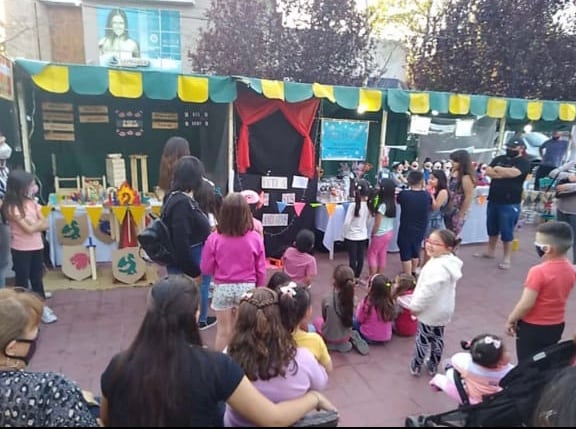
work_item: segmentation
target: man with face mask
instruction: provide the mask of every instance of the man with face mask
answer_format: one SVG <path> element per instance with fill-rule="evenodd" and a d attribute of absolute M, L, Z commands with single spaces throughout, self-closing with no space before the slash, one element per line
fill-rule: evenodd
<path fill-rule="evenodd" d="M 539 182 L 541 178 L 547 177 L 552 170 L 561 166 L 565 160 L 567 155 L 569 144 L 567 140 L 560 138 L 560 132 L 556 130 L 552 133 L 552 138 L 544 142 L 539 148 L 540 155 L 542 160 L 535 173 L 534 187 L 535 191 L 540 189 L 540 184 Z"/>
<path fill-rule="evenodd" d="M 500 269 L 509 269 L 511 264 L 512 244 L 514 237 L 514 230 L 519 217 L 524 182 L 530 170 L 530 162 L 524 158 L 526 147 L 523 141 L 518 139 L 513 139 L 506 144 L 506 154 L 493 159 L 485 173 L 491 179 L 488 198 L 487 213 L 487 230 L 489 238 L 487 251 L 474 255 L 482 258 L 494 259 L 499 236 L 503 243 L 504 253 L 502 262 L 498 265 Z"/>
<path fill-rule="evenodd" d="M 10 268 L 11 262 L 10 239 L 10 235 L 9 228 L 2 218 L 0 218 L 0 288 L 5 287 L 7 273 Z M 2 207 L 2 203 L 6 192 L 6 185 L 9 172 L 7 165 L 7 160 L 11 157 L 12 151 L 11 147 L 6 142 L 5 136 L 0 131 L 0 208 Z"/>

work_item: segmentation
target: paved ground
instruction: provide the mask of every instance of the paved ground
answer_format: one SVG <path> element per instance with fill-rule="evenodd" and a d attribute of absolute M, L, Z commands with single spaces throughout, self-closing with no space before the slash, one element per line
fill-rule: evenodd
<path fill-rule="evenodd" d="M 147 287 L 131 287 L 112 290 L 92 291 L 65 290 L 56 292 L 49 302 L 60 318 L 57 323 L 43 327 L 36 355 L 30 369 L 60 371 L 76 381 L 84 388 L 99 393 L 99 377 L 113 354 L 127 347 L 134 336 L 143 316 Z M 432 392 L 427 385 L 429 377 L 414 378 L 409 374 L 408 366 L 414 339 L 394 338 L 388 345 L 371 348 L 369 356 L 361 356 L 354 351 L 347 354 L 333 354 L 335 369 L 331 375 L 326 395 L 338 406 L 341 416 L 340 426 L 400 426 L 407 415 L 448 411 L 455 408 L 455 404 L 441 393 Z M 480 260 L 471 256 L 483 246 L 470 245 L 462 247 L 457 254 L 464 260 L 464 276 L 458 286 L 456 312 L 453 322 L 446 329 L 446 357 L 459 350 L 459 341 L 484 332 L 503 335 L 504 321 L 520 294 L 522 283 L 528 268 L 538 261 L 533 245 L 534 235 L 533 229 L 527 225 L 520 233 L 521 247 L 514 255 L 514 267 L 507 272 L 497 269 L 497 261 Z M 346 262 L 346 255 L 340 251 L 331 262 L 326 254 L 318 254 L 320 277 L 313 287 L 313 297 L 316 308 L 330 287 L 330 275 L 335 264 Z M 571 337 L 576 328 L 576 293 L 571 298 L 567 311 L 568 316 L 565 337 Z M 390 254 L 388 273 L 392 276 L 400 270 L 399 254 Z M 204 332 L 205 343 L 213 344 L 214 328 Z M 514 354 L 514 343 L 510 337 L 506 337 L 506 344 Z"/>

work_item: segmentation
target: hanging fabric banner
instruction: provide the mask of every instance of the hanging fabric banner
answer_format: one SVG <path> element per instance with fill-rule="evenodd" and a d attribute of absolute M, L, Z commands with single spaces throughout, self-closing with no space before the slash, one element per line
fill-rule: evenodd
<path fill-rule="evenodd" d="M 301 202 L 295 202 L 294 205 L 294 210 L 297 216 L 300 216 L 305 206 L 305 203 Z"/>
<path fill-rule="evenodd" d="M 335 210 L 336 206 L 336 204 L 334 203 L 326 203 L 326 209 L 329 216 L 332 216 Z"/>
<path fill-rule="evenodd" d="M 76 207 L 75 205 L 71 205 L 65 206 L 61 205 L 60 207 L 60 211 L 65 220 L 66 224 L 70 224 L 74 218 L 75 210 L 76 212 Z"/>
<path fill-rule="evenodd" d="M 279 201 L 277 201 L 276 204 L 277 204 L 278 212 L 281 213 L 283 212 L 286 207 L 286 203 Z"/>
<path fill-rule="evenodd" d="M 133 219 L 136 224 L 136 225 L 140 225 L 143 219 L 145 214 L 146 206 L 142 205 L 138 206 L 130 206 L 129 210 L 132 215 Z"/>
<path fill-rule="evenodd" d="M 112 206 L 111 209 L 116 218 L 121 225 L 123 223 L 127 210 L 127 206 Z"/>
<path fill-rule="evenodd" d="M 44 217 L 44 218 L 48 218 L 52 210 L 52 206 L 47 205 L 43 206 L 45 205 L 41 206 L 41 212 Z"/>
<path fill-rule="evenodd" d="M 98 228 L 101 216 L 103 210 L 103 206 L 101 205 L 94 205 L 92 206 L 86 206 L 86 211 L 91 223 L 93 227 L 94 228 Z"/>

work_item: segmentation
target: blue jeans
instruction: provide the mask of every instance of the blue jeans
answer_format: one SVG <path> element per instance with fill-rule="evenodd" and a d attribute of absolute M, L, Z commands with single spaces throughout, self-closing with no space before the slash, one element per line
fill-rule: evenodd
<path fill-rule="evenodd" d="M 209 291 L 211 280 L 211 276 L 206 275 L 202 275 L 201 278 L 200 292 L 201 294 L 200 309 L 199 322 L 206 322 L 207 320 L 209 300 Z M 190 258 L 199 266 L 200 266 L 203 244 L 199 244 L 190 246 Z M 181 269 L 175 266 L 169 265 L 167 269 L 168 274 L 181 274 L 183 273 Z"/>
<path fill-rule="evenodd" d="M 502 242 L 512 242 L 514 239 L 514 230 L 519 218 L 520 210 L 520 204 L 501 204 L 493 203 L 489 201 L 487 209 L 487 232 L 489 237 L 494 237 L 500 235 Z"/>
<path fill-rule="evenodd" d="M 571 226 L 573 233 L 574 237 L 576 237 L 576 215 L 574 214 L 565 213 L 559 210 L 557 210 L 557 220 L 566 222 Z M 576 264 L 576 239 L 574 239 L 573 244 L 573 264 Z"/>

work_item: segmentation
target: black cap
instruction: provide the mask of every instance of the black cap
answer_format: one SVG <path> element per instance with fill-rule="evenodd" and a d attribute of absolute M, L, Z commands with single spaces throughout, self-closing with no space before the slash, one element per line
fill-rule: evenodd
<path fill-rule="evenodd" d="M 524 141 L 516 138 L 514 138 L 512 139 L 506 143 L 506 147 L 513 148 L 523 147 L 526 148 L 526 145 Z"/>

